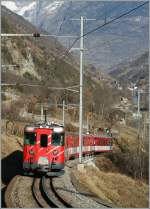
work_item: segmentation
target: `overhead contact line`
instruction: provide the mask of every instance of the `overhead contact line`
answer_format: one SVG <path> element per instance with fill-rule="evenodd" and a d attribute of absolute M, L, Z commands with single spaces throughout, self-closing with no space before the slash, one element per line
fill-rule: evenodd
<path fill-rule="evenodd" d="M 86 36 L 104 27 L 105 26 L 110 24 L 123 17 L 135 11 L 145 5 L 149 3 L 149 1 L 144 2 L 143 4 L 141 4 L 138 6 L 122 14 L 111 20 L 107 22 L 102 25 L 99 26 L 95 28 L 90 31 L 89 31 L 81 36 L 75 39 L 75 40 L 69 48 L 70 49 L 67 49 L 66 53 L 61 57 L 63 57 L 67 56 L 70 50 L 77 42 L 77 41 Z"/>

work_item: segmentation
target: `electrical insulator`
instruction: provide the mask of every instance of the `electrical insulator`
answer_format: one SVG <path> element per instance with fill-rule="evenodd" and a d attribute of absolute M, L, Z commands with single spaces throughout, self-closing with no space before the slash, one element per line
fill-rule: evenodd
<path fill-rule="evenodd" d="M 20 68 L 20 65 L 18 64 L 15 65 L 17 66 L 15 67 Z"/>
<path fill-rule="evenodd" d="M 40 33 L 33 33 L 33 37 L 40 37 Z"/>

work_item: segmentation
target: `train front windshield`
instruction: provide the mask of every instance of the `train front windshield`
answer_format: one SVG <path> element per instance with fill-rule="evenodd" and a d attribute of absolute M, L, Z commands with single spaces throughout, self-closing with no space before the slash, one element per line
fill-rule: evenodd
<path fill-rule="evenodd" d="M 64 133 L 53 133 L 52 136 L 52 145 L 59 146 L 63 146 L 64 144 Z"/>
<path fill-rule="evenodd" d="M 36 133 L 32 132 L 24 132 L 24 144 L 31 145 L 35 145 L 36 141 Z"/>

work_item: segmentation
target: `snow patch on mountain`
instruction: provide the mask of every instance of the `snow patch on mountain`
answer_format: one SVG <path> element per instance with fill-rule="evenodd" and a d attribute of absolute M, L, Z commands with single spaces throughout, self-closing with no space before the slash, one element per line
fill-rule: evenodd
<path fill-rule="evenodd" d="M 23 16 L 27 19 L 31 19 L 32 21 L 32 18 L 29 14 L 33 15 L 33 11 L 34 13 L 38 8 L 38 2 L 34 1 L 30 1 L 29 3 L 29 1 L 22 4 L 20 3 L 22 2 L 16 1 L 8 1 L 4 0 L 0 3 L 4 6 L 14 12 L 18 14 L 19 15 Z M 42 11 L 43 14 L 43 11 L 46 11 L 46 14 L 52 14 L 60 7 L 61 7 L 64 2 L 62 1 L 55 1 L 53 2 L 52 2 L 45 6 L 44 4 L 41 4 L 42 6 L 43 7 L 39 9 Z M 26 15 L 28 11 L 28 18 Z"/>
<path fill-rule="evenodd" d="M 17 4 L 17 2 L 11 1 L 2 1 L 1 4 L 12 11 L 18 14 L 19 15 L 23 16 L 25 13 L 26 12 L 31 10 L 35 8 L 36 4 L 35 0 L 34 2 L 27 3 L 29 4 L 25 3 L 27 4 L 23 6 L 21 4 Z"/>
<path fill-rule="evenodd" d="M 58 7 L 63 6 L 61 5 L 65 2 L 61 1 L 62 2 L 58 1 L 56 1 L 52 3 L 45 7 L 45 9 L 49 11 L 50 12 L 51 12 L 55 11 Z"/>
<path fill-rule="evenodd" d="M 35 8 L 36 4 L 36 2 L 33 2 L 29 4 L 28 5 L 23 7 L 19 9 L 18 14 L 22 16 L 26 13 L 25 12 L 29 11 Z"/>
<path fill-rule="evenodd" d="M 19 8 L 17 6 L 15 2 L 11 1 L 2 1 L 1 4 L 7 8 L 15 12 L 17 12 Z"/>

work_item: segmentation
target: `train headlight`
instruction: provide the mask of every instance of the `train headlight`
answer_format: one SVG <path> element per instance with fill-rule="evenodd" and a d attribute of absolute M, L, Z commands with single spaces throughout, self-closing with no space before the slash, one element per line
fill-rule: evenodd
<path fill-rule="evenodd" d="M 53 153 L 53 155 L 57 155 L 58 154 L 58 150 L 54 150 Z"/>
<path fill-rule="evenodd" d="M 54 127 L 53 131 L 57 133 L 60 133 L 64 131 L 64 128 L 62 127 Z"/>

